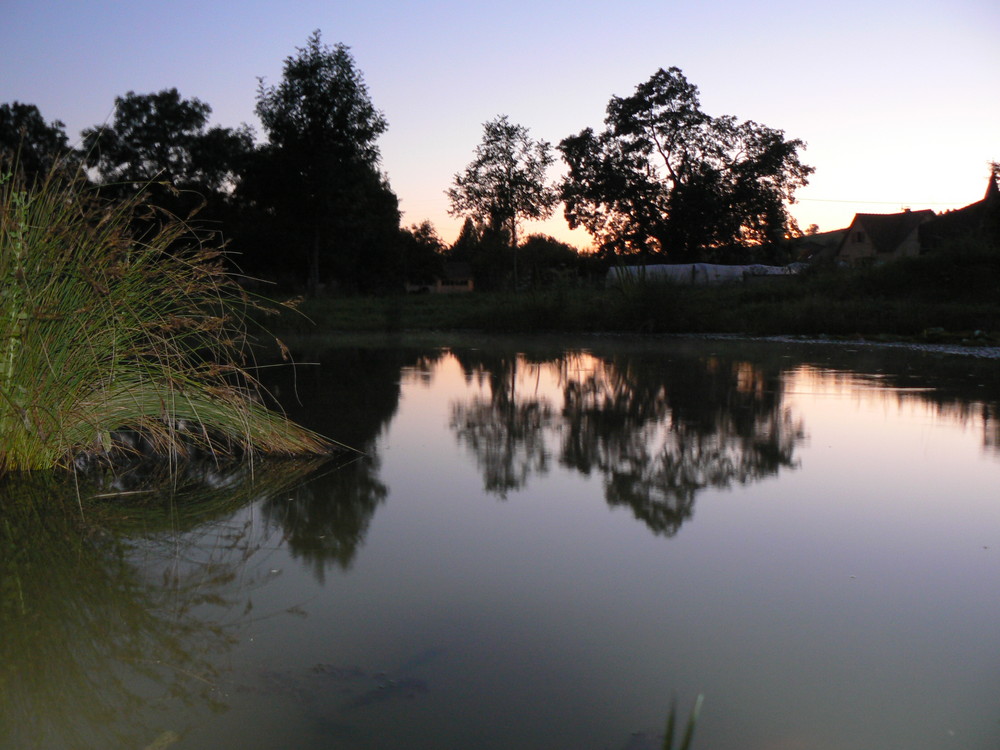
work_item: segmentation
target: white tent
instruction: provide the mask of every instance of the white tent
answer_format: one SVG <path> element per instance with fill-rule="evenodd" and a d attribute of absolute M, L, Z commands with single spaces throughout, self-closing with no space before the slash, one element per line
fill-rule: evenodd
<path fill-rule="evenodd" d="M 627 266 L 615 267 L 609 270 L 606 282 L 608 286 L 621 286 L 638 281 L 657 282 L 661 281 L 678 284 L 702 285 L 738 282 L 750 277 L 784 275 L 796 273 L 789 267 L 780 266 L 750 265 L 728 265 L 701 263 L 665 264 L 639 266 Z"/>

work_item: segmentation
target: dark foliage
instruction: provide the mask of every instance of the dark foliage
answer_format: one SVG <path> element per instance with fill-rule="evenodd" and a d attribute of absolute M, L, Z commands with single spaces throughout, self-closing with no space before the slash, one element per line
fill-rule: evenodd
<path fill-rule="evenodd" d="M 453 187 L 445 191 L 451 203 L 451 215 L 469 217 L 488 229 L 494 239 L 506 235 L 510 248 L 518 247 L 518 229 L 521 221 L 548 218 L 559 198 L 556 189 L 546 181 L 546 172 L 554 160 L 549 142 L 532 140 L 527 127 L 510 122 L 505 114 L 484 124 L 483 138 L 475 150 L 475 158 L 463 173 L 455 175 Z M 517 253 L 510 258 L 513 263 L 511 270 L 514 286 L 518 285 Z"/>
<path fill-rule="evenodd" d="M 0 161 L 16 165 L 30 184 L 48 174 L 57 163 L 64 160 L 71 165 L 73 161 L 63 123 L 57 119 L 47 124 L 36 105 L 15 102 L 0 104 Z"/>
<path fill-rule="evenodd" d="M 443 275 L 445 258 L 444 254 L 445 246 L 429 220 L 419 224 L 400 230 L 401 254 L 404 277 L 407 283 L 419 285 L 430 284 Z"/>
<path fill-rule="evenodd" d="M 561 141 L 559 148 L 570 169 L 561 189 L 569 226 L 586 228 L 598 243 L 601 253 L 655 256 L 675 262 L 715 259 L 729 248 L 770 245 L 782 239 L 794 225 L 785 208 L 813 170 L 799 161 L 798 152 L 805 144 L 799 140 L 785 140 L 783 132 L 751 121 L 739 122 L 731 116 L 712 117 L 701 110 L 697 87 L 689 83 L 678 68 L 660 69 L 628 98 L 613 97 L 608 105 L 604 131 L 596 134 L 590 127 Z"/>
<path fill-rule="evenodd" d="M 252 152 L 253 142 L 250 129 L 244 125 L 236 129 L 207 126 L 212 107 L 196 98 L 183 99 L 175 87 L 148 94 L 129 93 L 116 98 L 113 122 L 84 129 L 81 158 L 95 173 L 103 195 L 114 200 L 127 200 L 140 193 L 147 195 L 149 204 L 182 219 L 198 219 L 189 223 L 200 239 L 218 243 L 235 221 L 233 194 Z M 143 237 L 156 233 L 160 220 L 147 216 L 136 216 L 134 223 L 136 232 Z"/>
<path fill-rule="evenodd" d="M 95 170 L 107 193 L 129 195 L 150 188 L 164 199 L 178 191 L 192 191 L 204 198 L 211 194 L 229 195 L 236 184 L 252 149 L 252 134 L 246 125 L 236 129 L 207 126 L 212 107 L 196 98 L 183 100 L 176 88 L 149 94 L 130 93 L 116 98 L 113 122 L 83 130 L 83 155 L 86 165 Z"/>
<path fill-rule="evenodd" d="M 508 234 L 505 230 L 477 224 L 470 217 L 464 224 L 459 236 L 448 252 L 448 259 L 455 262 L 470 264 L 476 290 L 491 291 L 509 287 L 513 279 L 514 257 Z"/>
<path fill-rule="evenodd" d="M 576 248 L 543 234 L 531 234 L 518 249 L 519 264 L 522 269 L 522 281 L 533 287 L 547 286 L 561 281 L 566 282 L 578 278 L 580 255 Z"/>
<path fill-rule="evenodd" d="M 383 114 L 374 108 L 359 70 L 345 45 L 324 46 L 317 30 L 295 56 L 285 59 L 282 81 L 276 86 L 259 85 L 256 109 L 268 138 L 249 168 L 241 194 L 252 220 L 243 239 L 245 251 L 264 266 L 291 266 L 313 292 L 331 281 L 342 288 L 368 290 L 400 286 L 398 202 L 379 168 L 380 155 L 376 140 L 388 128 Z M 274 259 L 264 260 L 261 256 L 270 251 Z M 268 246 L 253 240 L 267 238 Z"/>

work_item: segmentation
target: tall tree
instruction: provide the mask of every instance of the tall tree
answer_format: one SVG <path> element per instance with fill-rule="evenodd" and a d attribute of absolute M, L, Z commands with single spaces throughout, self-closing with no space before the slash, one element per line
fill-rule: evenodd
<path fill-rule="evenodd" d="M 603 253 L 638 253 L 658 255 L 679 262 L 701 259 L 733 248 L 773 244 L 795 225 L 785 207 L 814 170 L 800 162 L 798 151 L 806 146 L 801 140 L 786 140 L 783 132 L 751 121 L 740 122 L 730 116 L 712 117 L 701 110 L 697 89 L 677 67 L 658 71 L 627 98 L 612 97 L 608 105 L 604 132 L 597 134 L 589 128 L 563 140 L 558 146 L 570 169 L 560 189 L 570 227 L 583 226 L 593 235 Z"/>
<path fill-rule="evenodd" d="M 48 124 L 42 116 L 37 105 L 15 102 L 0 104 L 0 159 L 18 167 L 28 179 L 32 181 L 48 172 L 59 162 L 71 156 L 64 124 L 57 119 Z"/>
<path fill-rule="evenodd" d="M 309 288 L 315 292 L 326 275 L 344 284 L 365 287 L 379 284 L 379 279 L 398 274 L 399 203 L 379 169 L 380 155 L 376 139 L 387 130 L 386 118 L 373 105 L 366 86 L 347 45 L 339 44 L 332 48 L 322 44 L 318 29 L 296 55 L 285 58 L 282 81 L 274 87 L 259 82 L 256 110 L 269 140 L 259 153 L 255 182 L 247 192 L 250 201 L 267 210 L 284 232 L 287 249 L 305 256 Z M 321 258 L 327 259 L 329 270 L 321 270 Z"/>
<path fill-rule="evenodd" d="M 450 214 L 454 216 L 468 216 L 496 230 L 508 232 L 515 259 L 515 285 L 517 281 L 516 258 L 519 223 L 523 220 L 544 219 L 551 215 L 558 198 L 557 189 L 546 181 L 547 168 L 554 162 L 550 144 L 544 140 L 533 141 L 526 127 L 511 122 L 505 114 L 484 124 L 483 138 L 475 150 L 475 157 L 462 174 L 455 174 L 454 186 L 445 192 L 451 202 Z"/>
<path fill-rule="evenodd" d="M 102 183 L 130 192 L 146 188 L 151 184 L 164 183 L 174 188 L 217 193 L 228 193 L 238 179 L 244 160 L 252 148 L 252 134 L 246 125 L 235 129 L 207 126 L 212 108 L 197 98 L 183 99 L 175 87 L 150 94 L 138 94 L 132 91 L 116 99 L 112 123 L 84 129 L 82 150 L 86 164 L 96 170 Z"/>

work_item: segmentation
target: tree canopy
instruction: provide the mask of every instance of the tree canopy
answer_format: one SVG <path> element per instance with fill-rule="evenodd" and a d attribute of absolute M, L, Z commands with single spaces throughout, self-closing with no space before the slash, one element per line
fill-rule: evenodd
<path fill-rule="evenodd" d="M 425 221 L 400 230 L 402 264 L 405 281 L 412 284 L 430 284 L 443 273 L 445 244 L 441 239 L 430 221 Z"/>
<path fill-rule="evenodd" d="M 57 119 L 47 124 L 36 105 L 16 102 L 0 104 L 0 159 L 15 163 L 25 176 L 31 181 L 47 173 L 61 159 L 67 158 L 70 154 L 64 123 Z"/>
<path fill-rule="evenodd" d="M 346 286 L 373 287 L 398 272 L 399 203 L 379 169 L 380 155 L 376 139 L 388 129 L 384 115 L 373 106 L 366 86 L 347 45 L 339 44 L 332 48 L 323 44 L 318 30 L 296 54 L 285 59 L 281 83 L 270 87 L 259 81 L 256 110 L 268 138 L 248 176 L 247 199 L 274 219 L 284 239 L 284 250 L 293 257 L 304 257 L 310 288 L 316 290 L 323 279 L 331 278 Z M 326 259 L 327 267 L 321 270 L 321 258 Z"/>
<path fill-rule="evenodd" d="M 208 126 L 211 106 L 196 98 L 184 99 L 175 87 L 143 95 L 132 91 L 116 98 L 112 122 L 85 129 L 82 133 L 81 159 L 96 179 L 104 197 L 129 201 L 142 192 L 151 206 L 186 220 L 198 213 L 198 221 L 186 224 L 191 233 L 181 241 L 219 241 L 225 225 L 231 225 L 234 214 L 232 197 L 253 147 L 252 133 L 246 124 L 235 129 Z M 144 211 L 133 218 L 132 229 L 139 235 L 154 236 L 163 217 Z"/>
<path fill-rule="evenodd" d="M 484 124 L 483 138 L 475 150 L 475 157 L 463 173 L 454 175 L 454 186 L 445 192 L 451 202 L 450 214 L 454 216 L 467 216 L 494 229 L 508 231 L 512 247 L 517 247 L 517 229 L 520 221 L 548 218 L 559 198 L 556 189 L 546 181 L 546 171 L 554 161 L 550 144 L 544 140 L 534 141 L 525 126 L 511 123 L 507 115 L 501 115 Z"/>
<path fill-rule="evenodd" d="M 83 130 L 83 154 L 86 164 L 96 170 L 102 183 L 117 186 L 130 193 L 156 182 L 166 183 L 176 188 L 210 192 L 229 192 L 242 168 L 242 162 L 253 147 L 251 131 L 245 125 L 235 129 L 207 126 L 212 108 L 197 98 L 183 99 L 175 87 L 148 94 L 138 94 L 132 91 L 116 99 L 113 119 L 110 124 L 91 127 Z"/>
<path fill-rule="evenodd" d="M 677 67 L 659 70 L 628 97 L 612 97 L 607 107 L 604 132 L 596 133 L 590 127 L 558 144 L 569 169 L 560 190 L 570 228 L 583 227 L 592 235 L 603 253 L 658 255 L 680 263 L 715 256 L 733 248 L 771 244 L 784 236 L 795 225 L 784 204 L 794 201 L 794 190 L 805 185 L 813 169 L 801 163 L 797 152 L 806 146 L 801 140 L 786 140 L 783 132 L 751 121 L 740 122 L 730 116 L 712 117 L 701 110 L 697 87 L 689 82 Z"/>

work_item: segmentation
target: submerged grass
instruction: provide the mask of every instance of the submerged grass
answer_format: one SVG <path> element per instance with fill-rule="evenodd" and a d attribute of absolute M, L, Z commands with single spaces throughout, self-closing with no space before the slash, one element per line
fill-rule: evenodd
<path fill-rule="evenodd" d="M 79 457 L 105 456 L 141 444 L 147 452 L 174 457 L 202 450 L 218 457 L 261 453 L 286 455 L 328 453 L 332 443 L 265 408 L 249 371 L 245 313 L 252 303 L 223 266 L 221 250 L 201 246 L 185 222 L 144 205 L 141 196 L 111 205 L 98 200 L 80 179 L 63 178 L 56 172 L 30 189 L 11 170 L 0 175 L 0 473 L 68 466 Z M 132 229 L 139 214 L 153 230 L 138 238 Z"/>
<path fill-rule="evenodd" d="M 667 719 L 662 750 L 691 750 L 695 728 L 699 717 L 703 700 L 703 695 L 699 694 L 688 718 L 684 731 L 675 749 L 674 738 L 677 723 L 676 700 L 671 706 Z"/>

